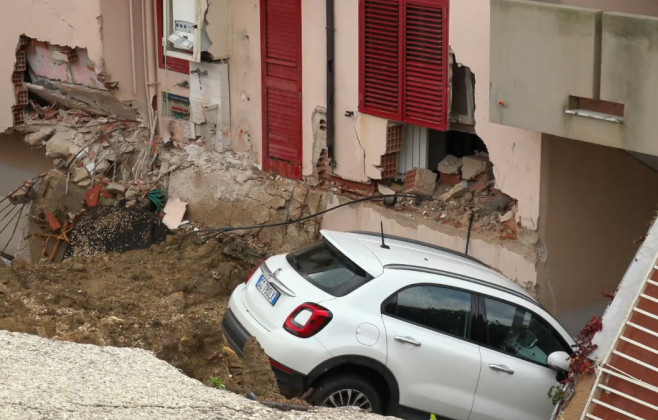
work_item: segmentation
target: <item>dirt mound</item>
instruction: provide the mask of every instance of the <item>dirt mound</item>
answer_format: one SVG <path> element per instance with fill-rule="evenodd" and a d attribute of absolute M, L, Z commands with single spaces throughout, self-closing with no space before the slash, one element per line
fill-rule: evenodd
<path fill-rule="evenodd" d="M 261 398 L 281 400 L 268 360 L 256 342 L 250 343 L 244 359 L 238 358 L 225 341 L 220 324 L 231 292 L 248 274 L 250 267 L 222 253 L 227 245 L 214 240 L 199 245 L 193 240 L 186 241 L 182 251 L 178 250 L 181 234 L 168 237 L 166 243 L 141 250 L 86 257 L 73 257 L 60 264 L 42 263 L 33 265 L 17 262 L 10 268 L 0 264 L 0 329 L 36 334 L 45 337 L 84 343 L 125 347 L 136 347 L 150 350 L 187 374 L 207 384 L 211 375 L 221 379 L 228 389 L 240 393 L 254 390 Z"/>

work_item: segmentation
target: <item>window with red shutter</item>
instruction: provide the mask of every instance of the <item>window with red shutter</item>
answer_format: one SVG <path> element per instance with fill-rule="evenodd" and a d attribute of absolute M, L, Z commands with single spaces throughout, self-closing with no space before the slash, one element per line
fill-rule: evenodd
<path fill-rule="evenodd" d="M 448 96 L 449 92 L 448 67 L 448 20 L 449 0 L 360 0 L 360 112 L 447 132 L 449 124 Z"/>

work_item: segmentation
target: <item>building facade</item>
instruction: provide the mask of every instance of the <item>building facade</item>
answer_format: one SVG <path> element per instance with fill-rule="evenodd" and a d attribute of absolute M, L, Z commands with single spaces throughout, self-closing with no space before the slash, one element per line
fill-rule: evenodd
<path fill-rule="evenodd" d="M 643 234 L 658 202 L 657 143 L 652 134 L 655 122 L 654 77 L 658 7 L 650 0 L 621 1 L 421 0 L 99 0 L 87 1 L 61 0 L 15 7 L 16 12 L 2 40 L 1 81 L 0 132 L 23 123 L 21 115 L 32 106 L 18 97 L 24 88 L 35 96 L 40 88 L 54 86 L 77 98 L 101 97 L 107 113 L 139 120 L 186 159 L 196 159 L 195 167 L 169 173 L 169 192 L 189 202 L 190 215 L 212 224 L 223 217 L 216 210 L 227 181 L 223 167 L 214 167 L 212 155 L 315 185 L 324 178 L 338 186 L 325 194 L 326 207 L 344 202 L 336 190 L 374 191 L 377 185 L 403 184 L 407 173 L 417 167 L 438 172 L 438 164 L 447 156 L 484 156 L 492 167 L 488 182 L 510 199 L 503 212 L 511 211 L 514 235 L 473 231 L 468 251 L 537 294 L 542 303 L 566 322 L 573 332 L 608 302 L 599 292 L 614 290 L 638 245 L 632 242 Z M 421 217 L 369 204 L 330 212 L 322 221 L 326 228 L 378 230 L 381 221 L 388 232 L 462 250 L 466 247 L 468 223 L 442 223 L 441 217 Z M 21 50 L 27 69 L 20 70 Z M 240 200 L 246 187 L 230 199 Z"/>

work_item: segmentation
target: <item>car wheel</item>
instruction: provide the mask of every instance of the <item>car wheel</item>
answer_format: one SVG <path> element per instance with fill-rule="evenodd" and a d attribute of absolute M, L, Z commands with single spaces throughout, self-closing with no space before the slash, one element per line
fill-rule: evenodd
<path fill-rule="evenodd" d="M 332 376 L 322 380 L 318 384 L 309 399 L 309 402 L 314 405 L 330 407 L 335 407 L 354 406 L 370 412 L 382 414 L 382 402 L 381 398 L 373 386 L 367 381 L 361 377 L 353 375 L 341 375 L 339 376 Z"/>

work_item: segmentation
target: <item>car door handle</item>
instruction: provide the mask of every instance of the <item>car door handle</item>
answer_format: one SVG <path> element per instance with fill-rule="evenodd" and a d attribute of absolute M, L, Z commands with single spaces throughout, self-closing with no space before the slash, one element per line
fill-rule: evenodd
<path fill-rule="evenodd" d="M 493 364 L 489 364 L 489 368 L 495 371 L 497 371 L 507 373 L 511 375 L 514 374 L 514 370 L 503 364 L 501 365 Z"/>
<path fill-rule="evenodd" d="M 410 337 L 396 336 L 394 337 L 395 341 L 402 343 L 410 344 L 414 346 L 419 347 L 421 346 L 421 343 Z"/>

